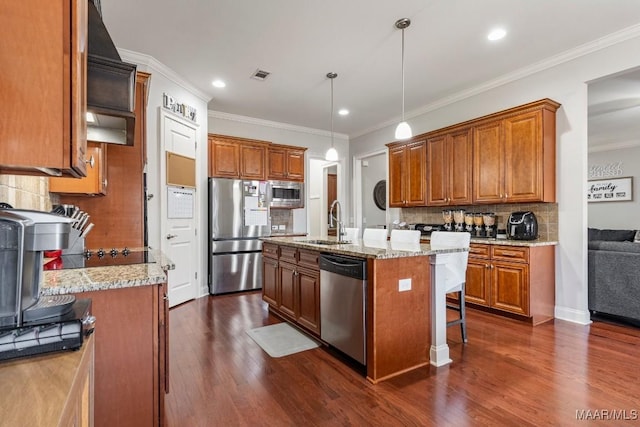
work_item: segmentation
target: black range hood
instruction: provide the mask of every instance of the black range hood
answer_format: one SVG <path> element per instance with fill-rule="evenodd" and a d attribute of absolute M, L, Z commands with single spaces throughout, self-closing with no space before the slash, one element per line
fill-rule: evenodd
<path fill-rule="evenodd" d="M 99 0 L 88 0 L 88 46 L 87 69 L 87 111 L 94 114 L 95 122 L 87 121 L 87 139 L 93 141 L 132 146 L 134 142 L 135 114 L 135 88 L 136 66 L 122 61 L 102 19 Z"/>

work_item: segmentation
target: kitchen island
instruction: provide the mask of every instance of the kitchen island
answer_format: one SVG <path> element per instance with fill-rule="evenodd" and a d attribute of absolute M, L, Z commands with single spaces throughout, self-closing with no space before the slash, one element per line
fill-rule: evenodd
<path fill-rule="evenodd" d="M 92 313 L 96 318 L 94 337 L 95 341 L 95 400 L 94 409 L 96 426 L 133 425 L 163 425 L 164 396 L 168 389 L 168 325 L 167 272 L 175 267 L 160 251 L 151 251 L 151 261 L 137 264 L 44 271 L 41 295 L 73 294 L 78 298 L 88 298 L 92 300 Z M 139 249 L 131 249 L 132 253 Z"/>
<path fill-rule="evenodd" d="M 306 262 L 301 271 L 308 271 L 310 260 L 322 253 L 338 254 L 366 259 L 367 266 L 366 309 L 366 374 L 369 381 L 375 383 L 426 365 L 442 366 L 451 362 L 446 337 L 446 295 L 442 284 L 443 270 L 449 254 L 467 250 L 460 248 L 433 251 L 428 244 L 411 245 L 386 242 L 358 242 L 338 244 L 334 241 L 307 237 L 265 238 L 263 247 L 265 271 L 264 292 L 270 292 L 269 274 L 266 269 L 277 267 L 277 263 L 282 263 L 279 253 L 290 253 L 292 249 L 299 251 L 295 258 Z M 276 314 L 283 313 L 278 308 L 278 291 L 274 297 L 264 298 Z M 297 324 L 319 337 L 319 332 L 308 327 L 308 318 L 301 317 L 302 321 Z M 304 301 L 299 304 L 302 309 L 308 308 L 310 304 Z M 284 315 L 284 319 L 291 320 L 296 316 Z"/>

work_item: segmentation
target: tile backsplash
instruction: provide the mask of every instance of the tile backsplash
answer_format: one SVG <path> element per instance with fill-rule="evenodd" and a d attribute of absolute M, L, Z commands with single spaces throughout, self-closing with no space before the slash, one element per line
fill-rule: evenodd
<path fill-rule="evenodd" d="M 279 233 L 283 233 L 287 234 L 293 232 L 293 217 L 291 209 L 271 209 L 270 212 L 271 217 L 272 233 L 274 234 Z M 273 230 L 273 226 L 277 226 L 277 230 Z"/>
<path fill-rule="evenodd" d="M 451 209 L 462 209 L 472 212 L 494 212 L 496 215 L 496 223 L 499 228 L 504 228 L 510 213 L 518 211 L 532 211 L 536 216 L 538 223 L 539 239 L 546 240 L 558 241 L 558 207 L 557 203 L 532 203 L 530 204 L 507 204 L 485 205 L 472 205 L 451 207 Z M 416 223 L 439 224 L 443 224 L 442 213 L 443 207 L 419 207 L 415 208 L 405 208 L 401 209 L 400 220 L 409 223 Z"/>
<path fill-rule="evenodd" d="M 5 202 L 18 209 L 29 209 L 49 212 L 52 208 L 53 202 L 49 193 L 49 181 L 47 177 L 40 177 L 21 175 L 14 175 L 0 174 L 0 202 Z"/>

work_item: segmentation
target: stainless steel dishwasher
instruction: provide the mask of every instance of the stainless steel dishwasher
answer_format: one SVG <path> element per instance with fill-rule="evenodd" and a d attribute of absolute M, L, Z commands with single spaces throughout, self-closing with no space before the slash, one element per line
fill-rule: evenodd
<path fill-rule="evenodd" d="M 364 365 L 366 364 L 366 341 L 365 318 L 367 276 L 366 275 L 366 259 L 356 258 L 330 254 L 321 254 L 319 263 L 320 269 L 320 302 L 321 324 L 321 339 Z"/>

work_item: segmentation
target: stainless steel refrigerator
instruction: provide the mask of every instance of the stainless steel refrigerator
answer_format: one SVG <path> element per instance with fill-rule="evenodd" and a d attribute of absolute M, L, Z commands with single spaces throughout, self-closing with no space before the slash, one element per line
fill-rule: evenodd
<path fill-rule="evenodd" d="M 210 294 L 219 294 L 258 289 L 262 288 L 262 242 L 259 237 L 270 235 L 270 216 L 268 194 L 268 183 L 263 181 L 217 178 L 209 178 L 209 270 L 208 281 Z"/>

